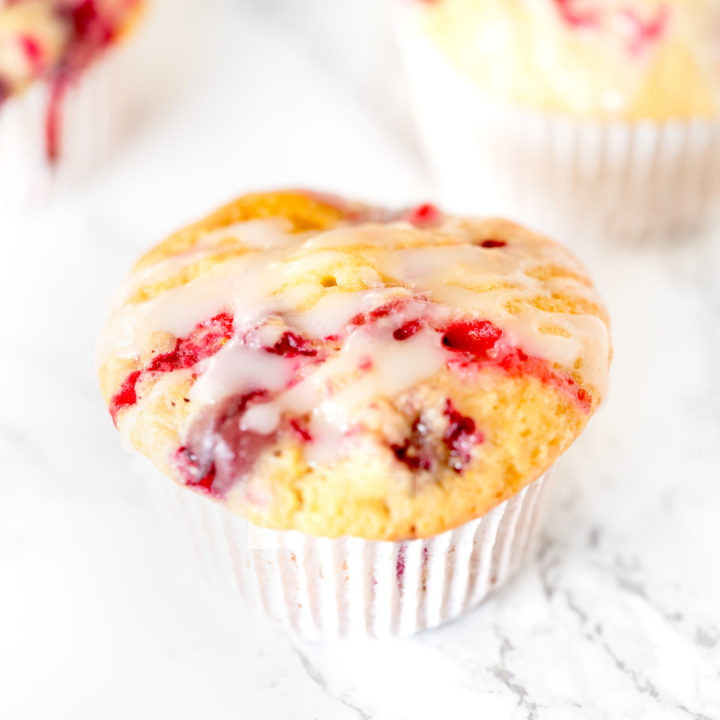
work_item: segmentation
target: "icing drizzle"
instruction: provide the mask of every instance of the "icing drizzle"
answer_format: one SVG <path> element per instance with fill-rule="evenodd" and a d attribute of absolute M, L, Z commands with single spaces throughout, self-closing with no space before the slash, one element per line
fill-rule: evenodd
<path fill-rule="evenodd" d="M 187 484 L 222 498 L 251 469 L 260 453 L 285 432 L 301 442 L 309 464 L 331 461 L 352 438 L 374 400 L 391 399 L 447 369 L 463 374 L 488 366 L 511 375 L 530 374 L 568 396 L 584 412 L 592 407 L 591 393 L 604 394 L 609 349 L 606 324 L 597 314 L 581 308 L 600 304 L 576 260 L 562 248 L 503 221 L 472 221 L 446 217 L 425 205 L 408 220 L 340 226 L 322 233 L 291 234 L 283 219 L 252 220 L 206 234 L 192 248 L 132 275 L 112 314 L 100 353 L 101 364 L 115 357 L 134 359 L 138 367 L 127 375 L 109 404 L 112 415 L 121 428 L 131 428 L 135 414 L 129 410 L 154 393 L 153 377 L 178 371 L 191 372 L 192 385 L 186 400 L 197 409 L 183 446 L 175 453 L 174 466 Z M 484 438 L 482 431 L 447 400 L 440 422 L 432 427 L 420 413 L 412 423 L 409 437 L 391 446 L 396 459 L 412 470 L 435 471 L 440 464 L 460 473 Z M 187 282 L 155 294 L 137 291 L 165 283 L 231 247 L 235 253 Z M 576 297 L 580 305 L 571 311 L 550 310 L 536 298 L 550 300 L 555 294 Z M 177 338 L 168 352 L 152 352 L 158 332 Z M 539 280 L 538 268 L 552 268 L 551 280 Z"/>

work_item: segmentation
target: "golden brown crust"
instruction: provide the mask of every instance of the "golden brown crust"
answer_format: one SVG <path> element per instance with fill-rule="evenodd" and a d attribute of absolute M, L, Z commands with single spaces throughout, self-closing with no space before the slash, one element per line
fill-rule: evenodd
<path fill-rule="evenodd" d="M 120 427 L 132 444 L 175 480 L 197 485 L 258 525 L 328 536 L 353 535 L 371 539 L 424 538 L 478 517 L 542 475 L 579 434 L 602 399 L 610 349 L 607 340 L 607 315 L 580 263 L 559 246 L 504 220 L 476 221 L 443 217 L 414 226 L 396 220 L 406 216 L 295 191 L 246 196 L 163 242 L 139 261 L 107 333 L 111 348 L 125 346 L 115 335 L 142 321 L 128 338 L 137 343 L 134 355 L 106 352 L 99 372 L 102 392 Z M 184 289 L 222 285 L 224 272 L 260 256 L 257 247 L 242 240 L 246 222 L 279 218 L 267 227 L 267 243 L 274 247 L 272 283 L 262 303 L 275 308 L 280 299 L 292 298 L 292 307 L 262 321 L 263 349 L 247 354 L 256 332 L 226 317 L 229 305 L 212 320 L 205 315 L 189 336 L 156 329 L 139 341 L 141 331 L 171 297 L 184 304 Z M 404 331 L 417 342 L 418 351 L 407 356 L 410 375 L 415 364 L 428 363 L 428 372 L 405 384 L 402 362 L 389 365 L 401 387 L 362 391 L 343 422 L 349 423 L 335 442 L 344 449 L 328 459 L 307 451 L 319 430 L 312 425 L 315 410 L 281 398 L 316 373 L 333 366 L 322 386 L 332 402 L 362 384 L 405 340 Z M 186 464 L 222 437 L 218 417 L 246 418 L 247 407 L 266 411 L 258 422 L 272 424 L 272 430 L 231 432 L 248 457 L 237 483 L 218 489 L 214 464 L 211 476 L 188 475 Z M 228 412 L 224 399 L 198 391 L 198 382 L 221 349 L 233 347 L 239 367 L 262 358 L 256 382 L 235 393 L 234 410 Z M 371 307 L 391 308 L 313 336 L 307 324 L 287 325 L 287 317 L 316 313 L 322 299 L 330 302 L 330 320 L 346 303 L 390 291 Z M 470 350 L 454 348 L 446 326 L 462 332 L 486 312 L 496 312 L 506 325 L 486 325 L 504 339 L 481 361 Z M 296 374 L 280 393 L 262 388 L 291 367 Z M 417 279 L 429 269 L 443 278 L 434 291 Z M 370 365 L 347 344 L 354 336 L 372 359 Z M 435 354 L 444 358 L 436 367 L 426 358 Z M 296 340 L 282 340 L 289 327 Z M 516 345 L 523 338 L 533 341 L 528 346 Z M 461 309 L 477 301 L 478 310 Z"/>
<path fill-rule="evenodd" d="M 187 251 L 206 233 L 218 230 L 236 223 L 267 218 L 282 218 L 289 222 L 293 232 L 321 231 L 335 225 L 344 219 L 346 214 L 342 209 L 322 199 L 323 196 L 311 196 L 306 193 L 290 191 L 259 193 L 243 196 L 225 205 L 208 216 L 178 231 L 141 257 L 136 264 L 134 270 L 138 270 L 158 262 L 163 259 Z"/>

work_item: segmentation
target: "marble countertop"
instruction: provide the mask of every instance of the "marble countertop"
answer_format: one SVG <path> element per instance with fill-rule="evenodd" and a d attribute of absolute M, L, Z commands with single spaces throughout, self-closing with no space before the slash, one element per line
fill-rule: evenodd
<path fill-rule="evenodd" d="M 615 350 L 611 397 L 560 466 L 560 490 L 536 555 L 514 582 L 460 621 L 409 640 L 326 645 L 303 643 L 222 604 L 201 586 L 147 496 L 145 465 L 126 456 L 99 397 L 93 373 L 93 348 L 113 289 L 139 252 L 174 228 L 246 189 L 298 185 L 323 188 L 393 205 L 416 202 L 436 196 L 416 141 L 385 0 L 207 0 L 160 0 L 143 40 L 147 71 L 139 77 L 136 92 L 143 101 L 132 132 L 101 175 L 3 231 L 4 262 L 0 263 L 2 326 L 0 433 L 0 717 L 10 720 L 64 718 L 255 718 L 417 720 L 442 717 L 544 720 L 624 718 L 720 718 L 720 269 L 720 230 L 689 243 L 634 248 L 618 242 L 576 249 L 588 261 L 611 310 Z"/>

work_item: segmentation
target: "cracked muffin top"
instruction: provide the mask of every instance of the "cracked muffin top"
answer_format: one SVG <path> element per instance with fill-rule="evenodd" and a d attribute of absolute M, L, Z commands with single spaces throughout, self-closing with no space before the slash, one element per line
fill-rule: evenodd
<path fill-rule="evenodd" d="M 442 50 L 458 70 L 494 96 L 542 110 L 596 118 L 653 119 L 716 117 L 720 112 L 720 2 L 716 0 L 427 0 L 416 3 L 415 14 L 421 32 Z"/>
<path fill-rule="evenodd" d="M 607 315 L 582 266 L 567 250 L 547 239 L 504 220 L 452 217 L 429 205 L 402 211 L 390 211 L 309 192 L 291 191 L 244 196 L 203 220 L 173 235 L 141 258 L 117 296 L 99 347 L 100 386 L 115 424 L 128 441 L 175 481 L 210 497 L 259 525 L 332 537 L 350 535 L 371 539 L 403 539 L 433 535 L 480 516 L 542 475 L 578 435 L 605 395 L 610 353 Z"/>

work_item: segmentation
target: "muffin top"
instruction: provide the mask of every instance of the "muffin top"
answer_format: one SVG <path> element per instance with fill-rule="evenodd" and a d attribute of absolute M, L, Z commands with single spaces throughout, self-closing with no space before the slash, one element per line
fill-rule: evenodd
<path fill-rule="evenodd" d="M 432 39 L 462 72 L 495 97 L 543 110 L 599 118 L 652 119 L 715 117 L 720 110 L 720 2 L 716 0 L 437 0 L 416 3 L 422 32 Z"/>
<path fill-rule="evenodd" d="M 99 384 L 116 425 L 132 445 L 178 482 L 210 496 L 259 525 L 327 536 L 353 535 L 371 539 L 414 538 L 438 533 L 481 515 L 543 474 L 580 432 L 605 394 L 610 352 L 607 319 L 603 306 L 579 262 L 563 247 L 507 221 L 451 217 L 428 205 L 397 213 L 304 191 L 247 195 L 172 236 L 142 257 L 119 292 L 99 346 Z"/>
<path fill-rule="evenodd" d="M 22 91 L 37 79 L 48 78 L 55 82 L 58 92 L 123 32 L 142 3 L 142 0 L 0 0 L 0 102 Z"/>

